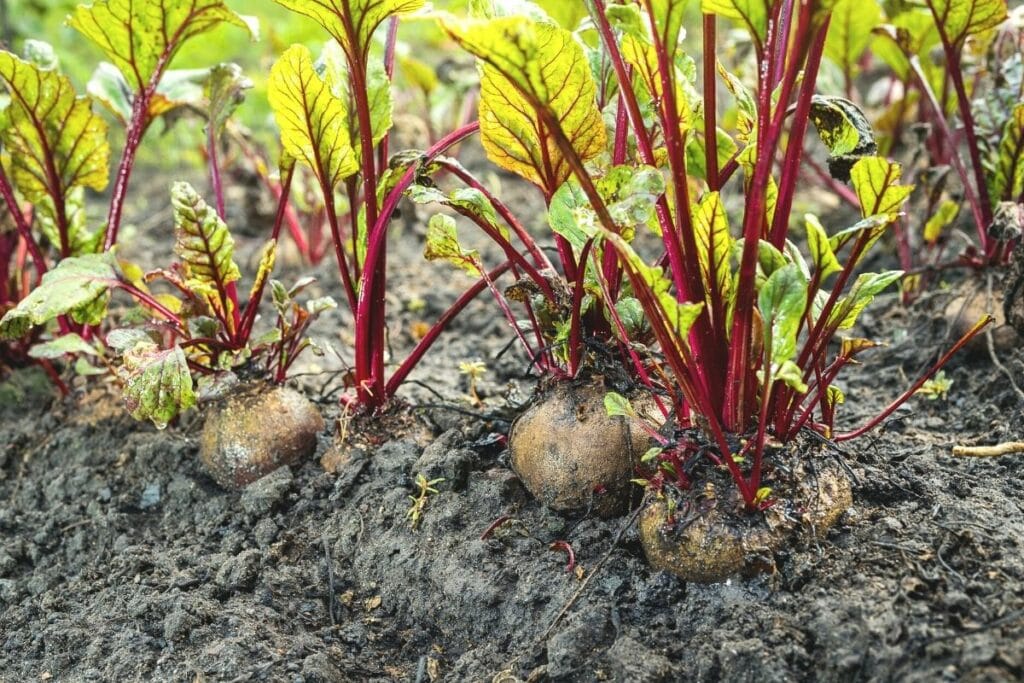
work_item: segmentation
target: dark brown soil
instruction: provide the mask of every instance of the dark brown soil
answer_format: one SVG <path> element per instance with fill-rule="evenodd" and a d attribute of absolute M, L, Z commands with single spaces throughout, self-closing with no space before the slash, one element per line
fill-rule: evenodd
<path fill-rule="evenodd" d="M 529 397 L 528 361 L 514 350 L 501 354 L 509 339 L 508 327 L 483 303 L 458 319 L 415 378 L 404 392 L 437 438 L 424 449 L 405 439 L 358 451 L 336 476 L 323 472 L 315 457 L 293 469 L 281 469 L 241 493 L 224 491 L 202 470 L 197 458 L 200 412 L 163 432 L 135 422 L 112 403 L 90 395 L 54 404 L 44 379 L 26 371 L 0 389 L 0 681 L 514 681 L 999 681 L 1024 679 L 1024 455 L 985 460 L 953 459 L 951 445 L 1019 440 L 1023 422 L 1018 396 L 985 355 L 960 358 L 947 370 L 954 382 L 946 400 L 915 399 L 875 434 L 847 446 L 846 461 L 855 476 L 853 508 L 823 540 L 781 552 L 774 574 L 710 585 L 688 584 L 648 567 L 629 519 L 566 518 L 538 506 L 510 471 L 502 439 L 517 406 Z M 864 320 L 865 332 L 892 342 L 846 381 L 845 427 L 855 426 L 890 400 L 933 357 L 943 341 L 941 294 L 907 312 L 891 297 Z M 396 238 L 393 311 L 416 295 L 427 308 L 399 315 L 391 337 L 396 354 L 410 347 L 409 323 L 439 313 L 461 283 L 447 270 L 422 264 L 415 229 Z M 414 531 L 407 516 L 418 473 L 441 481 Z M 316 374 L 296 382 L 332 416 L 337 414 L 332 376 Z M 489 374 L 477 387 L 486 405 L 469 405 L 459 361 L 486 360 Z M 337 313 L 317 328 L 329 340 L 349 335 L 347 316 Z M 564 553 L 549 549 L 559 540 L 571 543 L 581 572 L 566 573 Z M 1023 353 L 1001 359 L 1020 383 Z M 509 519 L 481 541 L 486 527 L 506 514 Z M 319 271 L 333 287 L 330 263 Z"/>

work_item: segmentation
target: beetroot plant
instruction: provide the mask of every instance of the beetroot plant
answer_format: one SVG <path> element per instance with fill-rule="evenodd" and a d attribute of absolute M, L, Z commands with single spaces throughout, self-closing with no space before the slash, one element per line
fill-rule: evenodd
<path fill-rule="evenodd" d="M 845 399 L 835 380 L 840 371 L 876 343 L 848 335 L 863 310 L 879 293 L 902 278 L 902 271 L 858 272 L 868 251 L 896 221 L 912 187 L 901 182 L 901 165 L 878 156 L 860 111 L 847 100 L 817 93 L 817 78 L 830 23 L 830 3 L 704 1 L 700 69 L 684 51 L 683 2 L 644 0 L 611 5 L 590 1 L 591 22 L 577 35 L 553 23 L 535 9 L 509 15 L 485 12 L 472 19 L 442 18 L 447 33 L 481 62 L 481 127 L 486 148 L 488 124 L 502 143 L 487 148 L 492 158 L 552 187 L 549 220 L 559 243 L 569 282 L 591 280 L 602 301 L 598 309 L 622 340 L 636 336 L 616 303 L 620 287 L 639 302 L 653 346 L 629 344 L 636 374 L 651 386 L 668 422 L 661 432 L 644 426 L 660 445 L 645 456 L 657 488 L 692 489 L 694 463 L 707 462 L 729 471 L 742 510 L 770 509 L 778 496 L 765 481 L 781 479 L 786 467 L 768 456 L 806 429 L 836 441 L 854 437 L 880 422 L 948 359 L 949 352 L 888 409 L 864 427 L 848 433 L 834 432 L 835 410 Z M 799 220 L 808 257 L 797 247 L 792 212 L 808 129 L 812 122 L 830 153 L 830 166 L 848 179 L 862 218 L 847 229 L 828 228 L 813 214 Z M 754 77 L 749 84 L 718 61 L 717 28 L 723 18 L 748 34 L 753 64 L 736 64 Z M 635 417 L 637 410 L 613 393 L 606 401 L 610 413 Z M 650 227 L 661 247 L 647 258 L 636 232 Z M 727 130 L 715 97 L 720 84 L 732 95 Z M 837 477 L 830 499 L 841 508 L 850 488 Z M 612 148 L 606 150 L 604 121 L 610 121 Z M 984 320 L 954 346 L 950 354 L 983 326 Z M 824 527 L 839 515 L 827 515 L 817 521 Z M 678 556 L 648 550 L 672 563 Z M 612 104 L 602 119 L 598 103 Z"/>

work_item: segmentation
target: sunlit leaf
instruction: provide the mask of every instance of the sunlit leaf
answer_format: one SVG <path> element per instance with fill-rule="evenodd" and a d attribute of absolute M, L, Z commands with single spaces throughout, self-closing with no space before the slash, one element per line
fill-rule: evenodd
<path fill-rule="evenodd" d="M 250 301 L 254 300 L 262 291 L 267 280 L 273 271 L 275 265 L 277 250 L 277 242 L 274 240 L 268 240 L 262 248 L 257 273 L 251 288 L 249 297 Z"/>
<path fill-rule="evenodd" d="M 882 214 L 897 214 L 913 189 L 913 185 L 898 185 L 903 170 L 899 164 L 877 156 L 875 157 L 865 157 L 856 162 L 851 169 L 851 181 L 861 206 L 862 215 L 866 217 Z"/>
<path fill-rule="evenodd" d="M 557 125 L 579 159 L 584 162 L 602 153 L 605 146 L 605 130 L 596 100 L 596 88 L 583 50 L 572 34 L 564 29 L 518 16 L 486 20 L 461 20 L 445 15 L 441 24 L 455 40 L 484 63 L 481 80 L 480 111 L 481 140 L 492 161 L 538 185 L 550 197 L 569 176 L 572 170 L 558 145 L 552 125 Z"/>
<path fill-rule="evenodd" d="M 877 3 L 860 0 L 838 0 L 834 6 L 823 53 L 842 69 L 847 78 L 854 78 L 859 72 L 859 60 L 871 41 L 873 30 L 883 19 L 880 7 Z"/>
<path fill-rule="evenodd" d="M 809 252 L 822 281 L 833 273 L 843 270 L 829 242 L 828 235 L 817 217 L 811 214 L 805 214 L 805 221 Z"/>
<path fill-rule="evenodd" d="M 453 218 L 442 214 L 438 214 L 431 217 L 429 221 L 424 256 L 427 260 L 443 260 L 449 262 L 473 276 L 479 276 L 482 269 L 480 265 L 478 254 L 475 250 L 465 250 L 459 242 L 457 228 Z"/>
<path fill-rule="evenodd" d="M 345 102 L 333 94 L 330 86 L 314 69 L 311 55 L 305 46 L 294 45 L 285 52 L 272 67 L 268 84 L 268 98 L 281 132 L 282 145 L 287 154 L 305 163 L 317 176 L 325 187 L 332 188 L 359 169 L 349 135 L 348 114 Z"/>
<path fill-rule="evenodd" d="M 389 131 L 393 124 L 392 114 L 393 106 L 390 80 L 387 75 L 383 61 L 373 60 L 367 64 L 366 93 L 374 145 L 378 144 Z M 336 41 L 328 41 L 315 67 L 330 86 L 334 95 L 348 104 L 349 109 L 354 106 L 350 86 L 349 68 L 342 50 Z M 350 140 L 355 141 L 361 138 L 358 116 L 352 115 L 348 120 Z"/>
<path fill-rule="evenodd" d="M 880 273 L 864 273 L 859 276 L 848 294 L 844 296 L 838 301 L 829 318 L 829 325 L 834 325 L 838 331 L 851 328 L 859 315 L 874 298 L 878 294 L 903 276 L 903 271 L 887 271 Z"/>
<path fill-rule="evenodd" d="M 97 0 L 90 5 L 78 5 L 67 20 L 69 24 L 97 45 L 125 76 L 132 85 L 133 90 L 140 91 L 147 87 L 158 70 L 169 65 L 176 53 L 186 41 L 223 23 L 235 25 L 252 33 L 252 27 L 244 18 L 233 11 L 221 0 Z"/>
<path fill-rule="evenodd" d="M 732 277 L 730 269 L 730 257 L 733 246 L 733 240 L 730 234 L 727 215 L 719 193 L 709 192 L 704 195 L 693 211 L 693 223 L 697 246 L 697 254 L 705 287 L 711 296 L 714 292 L 721 301 L 726 302 L 731 298 L 731 289 Z"/>
<path fill-rule="evenodd" d="M 109 149 L 106 123 L 92 111 L 90 99 L 76 96 L 69 79 L 56 71 L 44 70 L 5 51 L 0 51 L 0 77 L 10 96 L 10 103 L 3 112 L 8 123 L 2 131 L 2 141 L 9 155 L 13 182 L 25 198 L 37 207 L 37 211 L 70 237 L 72 232 L 68 206 L 76 187 L 87 187 L 99 191 L 106 187 L 108 179 Z"/>
<path fill-rule="evenodd" d="M 499 222 L 498 217 L 494 208 L 483 193 L 474 188 L 458 188 L 446 194 L 437 188 L 421 185 L 411 185 L 406 194 L 412 201 L 419 204 L 436 203 L 453 208 L 464 215 L 475 218 L 487 225 L 496 233 L 505 238 L 509 235 L 507 228 Z"/>
<path fill-rule="evenodd" d="M 623 417 L 636 417 L 637 413 L 628 399 L 616 392 L 609 392 L 605 394 L 603 401 L 606 413 L 610 417 L 622 416 Z"/>
<path fill-rule="evenodd" d="M 389 17 L 415 11 L 424 6 L 426 0 L 274 0 L 279 4 L 291 10 L 314 19 L 329 33 L 334 37 L 347 53 L 359 56 L 362 62 L 366 63 L 366 58 L 374 31 Z"/>
<path fill-rule="evenodd" d="M 999 147 L 997 160 L 991 188 L 994 197 L 1008 201 L 1012 201 L 1024 196 L 1024 101 L 1014 107 L 1012 114 L 1005 126 Z"/>
<path fill-rule="evenodd" d="M 748 31 L 759 51 L 765 46 L 769 17 L 774 0 L 701 0 L 701 7 L 702 12 L 728 18 L 742 24 Z"/>
<path fill-rule="evenodd" d="M 214 309 L 225 315 L 231 313 L 223 308 L 231 303 L 226 295 L 227 285 L 240 279 L 240 272 L 233 259 L 234 243 L 226 225 L 217 214 L 188 183 L 179 182 L 172 185 L 171 198 L 174 211 L 175 237 L 174 251 L 181 260 L 186 283 L 194 292 L 204 297 Z"/>
<path fill-rule="evenodd" d="M 928 219 L 925 224 L 923 236 L 926 242 L 933 243 L 937 241 L 945 228 L 953 222 L 959 214 L 960 210 L 960 204 L 954 200 L 945 199 L 939 206 L 933 214 Z"/>
<path fill-rule="evenodd" d="M 960 45 L 967 37 L 996 27 L 1007 18 L 1007 0 L 923 0 L 929 8 L 940 31 L 952 45 Z"/>

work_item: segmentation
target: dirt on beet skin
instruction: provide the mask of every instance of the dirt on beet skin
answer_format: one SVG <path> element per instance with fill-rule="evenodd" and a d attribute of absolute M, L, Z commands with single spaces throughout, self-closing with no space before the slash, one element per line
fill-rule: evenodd
<path fill-rule="evenodd" d="M 710 585 L 687 584 L 646 564 L 632 519 L 558 515 L 534 502 L 511 471 L 502 436 L 530 393 L 529 361 L 509 345 L 509 328 L 486 301 L 459 317 L 401 394 L 435 439 L 424 447 L 400 438 L 355 450 L 334 475 L 317 464 L 333 437 L 327 428 L 314 458 L 278 470 L 240 492 L 220 489 L 202 468 L 197 455 L 203 414 L 194 412 L 163 432 L 133 421 L 107 392 L 81 387 L 69 401 L 54 400 L 44 377 L 24 370 L 0 386 L 0 681 L 757 681 L 1008 681 L 1024 679 L 1024 454 L 994 459 L 954 459 L 951 446 L 1019 440 L 1024 426 L 1019 395 L 984 351 L 957 358 L 946 371 L 953 383 L 945 399 L 915 398 L 875 433 L 849 444 L 841 454 L 853 476 L 854 506 L 823 539 L 784 548 L 770 574 Z M 863 317 L 860 333 L 889 342 L 842 382 L 849 401 L 840 415 L 843 426 L 855 427 L 897 395 L 948 341 L 941 317 L 946 295 L 938 293 L 906 309 L 891 295 Z M 412 346 L 414 323 L 437 316 L 465 283 L 446 268 L 422 262 L 422 224 L 406 206 L 406 225 L 395 227 L 391 342 L 397 356 Z M 319 403 L 330 426 L 335 422 L 342 363 L 332 353 L 310 360 L 292 384 Z M 314 334 L 344 355 L 352 325 L 339 311 L 318 324 Z M 414 530 L 407 515 L 419 473 L 439 482 Z M 483 359 L 489 371 L 475 388 L 485 404 L 470 403 L 458 364 Z M 1002 366 L 1021 384 L 1024 351 L 1002 355 Z M 565 552 L 550 548 L 558 540 L 575 550 L 576 567 L 567 572 Z M 336 282 L 328 262 L 317 270 L 328 293 Z"/>

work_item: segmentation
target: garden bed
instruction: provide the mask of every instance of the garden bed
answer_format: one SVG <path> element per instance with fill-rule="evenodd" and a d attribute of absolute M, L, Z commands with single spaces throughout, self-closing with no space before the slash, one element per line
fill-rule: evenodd
<path fill-rule="evenodd" d="M 1019 438 L 1022 422 L 1017 395 L 984 354 L 958 357 L 947 370 L 953 381 L 947 400 L 915 399 L 883 430 L 852 443 L 842 457 L 854 476 L 854 507 L 826 537 L 783 552 L 772 574 L 701 587 L 648 568 L 631 519 L 566 518 L 538 506 L 511 472 L 502 440 L 517 405 L 529 397 L 525 359 L 511 351 L 494 360 L 509 341 L 505 323 L 471 309 L 459 318 L 415 376 L 445 399 L 414 383 L 402 391 L 435 437 L 426 448 L 400 438 L 357 453 L 333 476 L 311 459 L 293 470 L 283 469 L 241 492 L 225 492 L 202 470 L 196 454 L 202 415 L 194 412 L 163 433 L 134 421 L 102 391 L 55 404 L 45 380 L 26 372 L 4 390 L 22 392 L 17 403 L 5 401 L 0 451 L 0 680 L 489 680 L 646 681 L 669 680 L 1013 680 L 1024 676 L 1024 505 L 1020 502 L 1024 457 L 954 459 L 949 450 L 956 443 L 992 443 Z M 878 412 L 943 346 L 941 293 L 906 312 L 894 298 L 861 321 L 870 331 L 903 330 L 864 372 L 848 378 L 849 427 Z M 431 310 L 449 294 L 443 287 L 422 291 L 419 237 L 411 230 L 398 239 L 395 291 L 422 297 Z M 488 364 L 482 409 L 463 400 L 457 363 L 478 358 Z M 443 478 L 414 531 L 407 516 L 417 473 Z M 322 376 L 298 382 L 331 418 L 338 409 Z M 346 334 L 341 315 L 321 321 L 317 336 Z M 576 568 L 566 572 L 566 554 L 549 546 L 566 540 L 575 552 Z M 489 524 L 510 517 L 483 538 Z M 1002 360 L 1014 369 L 1021 354 Z M 325 434 L 317 455 L 331 443 Z"/>

